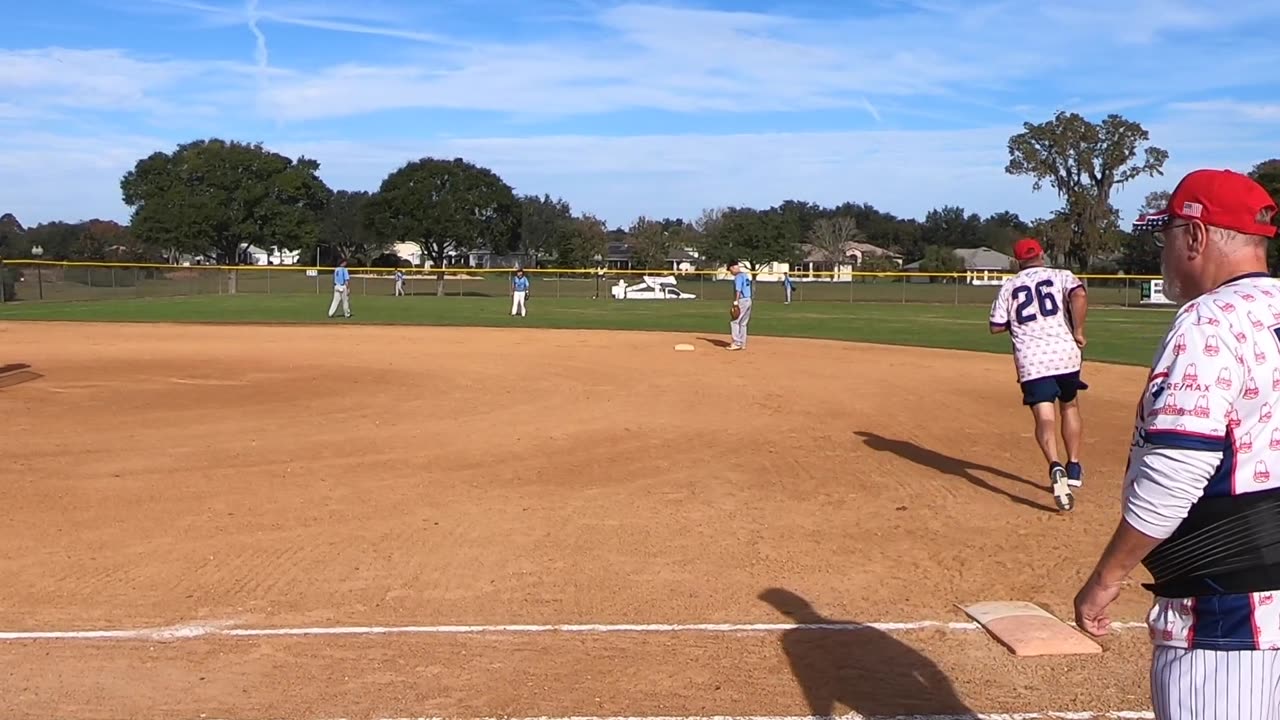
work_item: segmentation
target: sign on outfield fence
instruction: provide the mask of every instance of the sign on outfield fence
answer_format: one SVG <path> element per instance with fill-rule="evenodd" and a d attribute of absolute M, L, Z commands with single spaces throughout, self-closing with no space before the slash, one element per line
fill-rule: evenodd
<path fill-rule="evenodd" d="M 1176 304 L 1163 295 L 1163 280 L 1148 280 L 1141 283 L 1141 298 L 1140 303 L 1144 305 L 1152 305 L 1156 304 L 1171 305 Z"/>

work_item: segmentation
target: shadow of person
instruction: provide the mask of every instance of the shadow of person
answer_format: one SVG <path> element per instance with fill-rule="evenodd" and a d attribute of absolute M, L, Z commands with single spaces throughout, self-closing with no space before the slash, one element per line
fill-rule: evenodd
<path fill-rule="evenodd" d="M 832 717 L 837 704 L 846 706 L 851 712 L 867 716 L 954 715 L 969 716 L 972 712 L 957 695 L 948 677 L 927 657 L 882 631 L 865 626 L 852 629 L 823 628 L 813 626 L 848 625 L 852 622 L 824 618 L 802 597 L 785 589 L 771 588 L 760 593 L 759 598 L 796 623 L 798 627 L 783 632 L 781 643 L 796 681 L 804 696 L 813 717 Z"/>
<path fill-rule="evenodd" d="M 0 365 L 0 375 L 21 370 L 29 369 L 31 366 L 25 363 L 12 363 L 10 364 Z"/>
<path fill-rule="evenodd" d="M 990 492 L 1004 496 L 1013 502 L 1031 508 L 1047 512 L 1058 513 L 1056 507 L 1029 499 L 1001 488 L 973 473 L 977 471 L 1026 485 L 1048 494 L 1050 490 L 1047 475 L 1043 485 L 997 468 L 960 459 L 921 446 L 909 441 L 887 438 L 872 432 L 855 431 L 868 448 L 882 452 L 887 452 L 936 471 L 959 478 Z"/>
<path fill-rule="evenodd" d="M 698 339 L 703 342 L 722 348 L 727 348 L 730 344 L 730 342 L 726 340 L 716 338 L 704 337 L 699 337 Z"/>

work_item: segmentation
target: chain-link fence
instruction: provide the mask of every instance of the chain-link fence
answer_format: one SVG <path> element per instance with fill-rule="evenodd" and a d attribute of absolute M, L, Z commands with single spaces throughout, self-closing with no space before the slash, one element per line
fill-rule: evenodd
<path fill-rule="evenodd" d="M 296 266 L 180 266 L 8 261 L 5 265 L 18 279 L 7 288 L 5 301 L 40 302 L 209 295 L 300 294 L 330 294 L 334 269 Z M 844 302 L 990 305 L 1006 273 L 841 273 L 792 274 L 790 296 L 782 275 L 761 274 L 756 277 L 755 296 L 759 302 Z M 619 294 L 627 297 L 727 301 L 734 295 L 732 278 L 725 271 L 639 271 L 627 270 L 528 269 L 530 298 L 614 299 Z M 450 268 L 442 273 L 432 269 L 405 268 L 401 288 L 405 296 L 480 297 L 508 297 L 514 273 L 511 269 Z M 1129 307 L 1162 303 L 1157 276 L 1081 275 L 1088 287 L 1091 306 Z M 394 268 L 351 268 L 350 290 L 354 296 L 391 296 L 398 292 Z"/>

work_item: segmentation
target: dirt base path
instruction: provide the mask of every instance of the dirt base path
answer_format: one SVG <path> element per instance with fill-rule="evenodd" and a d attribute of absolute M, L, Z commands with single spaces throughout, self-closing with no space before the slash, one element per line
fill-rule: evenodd
<path fill-rule="evenodd" d="M 965 622 L 954 604 L 987 599 L 1027 599 L 1068 618 L 1072 596 L 1113 528 L 1140 368 L 1086 367 L 1086 486 L 1069 516 L 1055 512 L 1009 357 L 757 337 L 747 353 L 728 353 L 696 335 L 429 328 L 164 326 L 0 323 L 0 364 L 26 364 L 24 381 L 0 387 L 6 425 L 0 525 L 0 631 L 20 632 L 154 628 L 194 623 L 210 628 L 662 623 Z M 181 639 L 11 639 L 0 642 L 0 709 L 5 717 L 358 717 L 617 714 L 807 714 L 829 701 L 875 715 L 1146 708 L 1146 632 L 1126 630 L 1097 658 L 1014 661 L 980 632 L 932 627 L 858 631 L 459 633 Z M 1122 620 L 1141 620 L 1148 597 L 1135 587 L 1116 608 Z M 675 342 L 694 342 L 696 353 L 673 353 Z"/>

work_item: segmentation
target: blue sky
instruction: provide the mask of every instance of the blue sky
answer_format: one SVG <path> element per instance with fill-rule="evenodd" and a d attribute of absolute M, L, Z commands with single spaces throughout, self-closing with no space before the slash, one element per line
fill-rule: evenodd
<path fill-rule="evenodd" d="M 1009 208 L 1028 219 L 1047 214 L 1060 203 L 1050 187 L 1033 194 L 1030 179 L 1005 176 L 1006 141 L 1025 121 L 1042 122 L 1062 108 L 1098 120 L 1112 111 L 1141 122 L 1171 155 L 1163 178 L 1137 180 L 1117 193 L 1116 205 L 1130 219 L 1147 191 L 1170 188 L 1182 174 L 1198 167 L 1248 168 L 1280 153 L 1280 88 L 1271 38 L 1280 14 L 1275 0 L 1240 0 L 1231 12 L 1184 0 L 1037 2 L 944 0 L 619 2 L 585 0 L 58 0 L 7 7 L 5 47 L 0 48 L 0 212 L 13 211 L 25 225 L 56 219 L 128 218 L 119 190 L 119 178 L 141 157 L 191 139 L 216 136 L 264 143 L 276 151 L 319 159 L 323 178 L 335 189 L 375 189 L 385 174 L 413 158 L 461 156 L 494 169 L 520 192 L 563 196 L 575 209 L 624 227 L 638 216 L 696 218 L 704 208 L 740 205 L 763 207 L 789 199 L 868 202 L 899 215 L 921 217 L 931 208 L 952 204 L 984 215 Z"/>

